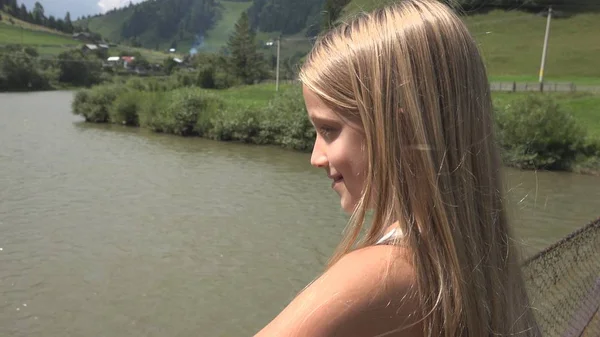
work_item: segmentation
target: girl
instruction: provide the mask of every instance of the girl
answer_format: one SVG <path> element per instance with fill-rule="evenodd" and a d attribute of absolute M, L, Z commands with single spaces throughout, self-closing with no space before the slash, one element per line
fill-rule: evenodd
<path fill-rule="evenodd" d="M 487 76 L 476 44 L 463 23 L 447 6 L 432 0 L 405 0 L 396 4 L 356 18 L 335 28 L 320 38 L 307 58 L 300 74 L 307 111 L 318 133 L 311 158 L 311 165 L 323 169 L 332 181 L 332 188 L 339 194 L 342 208 L 352 214 L 347 231 L 325 272 L 302 292 L 269 324 L 256 336 L 446 336 L 539 336 L 539 330 L 531 311 L 503 203 L 500 163 L 494 139 L 492 107 Z M 360 238 L 367 213 L 372 212 L 370 225 Z"/>

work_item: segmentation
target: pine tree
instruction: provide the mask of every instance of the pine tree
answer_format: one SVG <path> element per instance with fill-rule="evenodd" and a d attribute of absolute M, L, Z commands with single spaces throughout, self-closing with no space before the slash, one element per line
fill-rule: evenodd
<path fill-rule="evenodd" d="M 29 21 L 29 13 L 25 5 L 26 4 L 21 4 L 18 15 L 18 18 L 25 21 Z"/>
<path fill-rule="evenodd" d="M 74 28 L 72 24 L 70 13 L 71 12 L 67 12 L 64 19 L 64 31 L 68 33 L 72 33 Z"/>
<path fill-rule="evenodd" d="M 44 25 L 46 20 L 45 13 L 43 5 L 42 6 L 40 2 L 35 2 L 33 11 L 34 22 L 37 24 Z"/>
<path fill-rule="evenodd" d="M 16 0 L 8 0 L 8 4 L 7 2 L 8 7 L 7 9 L 9 14 L 14 15 L 12 16 L 18 17 L 18 10 L 19 8 Z"/>
<path fill-rule="evenodd" d="M 258 52 L 255 40 L 255 32 L 251 29 L 247 13 L 243 12 L 236 24 L 234 33 L 230 36 L 227 44 L 231 57 L 231 71 L 246 84 L 251 84 L 256 80 L 260 80 L 264 75 L 265 62 L 263 55 Z"/>

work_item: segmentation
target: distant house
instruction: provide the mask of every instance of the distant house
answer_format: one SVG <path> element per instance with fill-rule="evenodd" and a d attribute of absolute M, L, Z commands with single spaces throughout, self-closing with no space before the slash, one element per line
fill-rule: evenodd
<path fill-rule="evenodd" d="M 92 37 L 90 33 L 84 32 L 77 32 L 79 33 L 75 33 L 71 36 L 75 39 L 80 40 L 90 40 Z"/>
<path fill-rule="evenodd" d="M 124 68 L 129 69 L 130 64 L 135 60 L 135 57 L 131 56 L 122 56 L 121 59 L 123 63 L 124 67 Z"/>
<path fill-rule="evenodd" d="M 93 44 L 86 44 L 82 46 L 82 51 L 95 51 L 99 49 L 97 45 Z"/>
<path fill-rule="evenodd" d="M 121 58 L 118 56 L 107 57 L 106 59 L 103 63 L 103 67 L 113 67 L 113 68 L 121 65 Z"/>
<path fill-rule="evenodd" d="M 85 52 L 87 50 L 91 51 L 102 50 L 107 50 L 109 49 L 109 45 L 105 44 L 86 44 L 82 46 L 82 48 Z"/>

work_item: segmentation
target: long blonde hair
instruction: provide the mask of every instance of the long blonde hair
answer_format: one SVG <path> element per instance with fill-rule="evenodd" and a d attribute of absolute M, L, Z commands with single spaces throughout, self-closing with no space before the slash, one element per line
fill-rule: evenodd
<path fill-rule="evenodd" d="M 404 234 L 402 241 L 409 248 L 416 273 L 425 336 L 538 336 L 539 331 L 529 305 L 516 251 L 504 209 L 499 157 L 495 143 L 491 99 L 486 71 L 476 44 L 463 22 L 448 6 L 432 0 L 405 0 L 344 22 L 319 38 L 300 71 L 300 80 L 341 116 L 360 125 L 364 131 L 368 166 L 363 194 L 350 220 L 345 236 L 331 260 L 330 266 L 353 249 L 375 244 L 390 224 L 398 222 Z M 373 210 L 372 223 L 362 239 L 360 235 L 368 210 Z"/>

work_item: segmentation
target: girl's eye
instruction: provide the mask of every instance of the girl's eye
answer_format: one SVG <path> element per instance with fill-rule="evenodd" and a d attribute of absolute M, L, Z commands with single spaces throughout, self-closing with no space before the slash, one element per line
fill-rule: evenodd
<path fill-rule="evenodd" d="M 326 126 L 322 126 L 318 128 L 318 131 L 321 136 L 327 140 L 330 140 L 334 135 L 336 131 L 334 128 Z"/>

